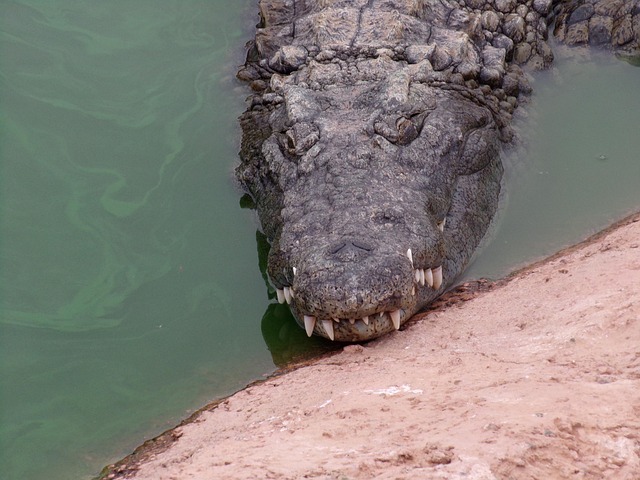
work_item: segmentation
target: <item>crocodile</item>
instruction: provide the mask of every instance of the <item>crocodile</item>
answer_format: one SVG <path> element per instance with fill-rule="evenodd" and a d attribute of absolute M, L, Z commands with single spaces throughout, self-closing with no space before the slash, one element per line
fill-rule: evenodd
<path fill-rule="evenodd" d="M 528 70 L 545 69 L 554 61 L 548 33 L 552 24 L 555 38 L 572 45 L 590 44 L 605 45 L 627 56 L 638 55 L 640 32 L 640 0 L 259 0 L 260 19 L 254 40 L 248 43 L 246 62 L 237 74 L 252 90 L 240 122 L 243 132 L 237 178 L 254 203 L 263 232 L 271 243 L 267 271 L 279 303 L 287 302 L 298 324 L 308 332 L 338 341 L 359 343 L 399 329 L 408 319 L 449 288 L 469 262 L 488 229 L 499 205 L 503 169 L 500 152 L 515 140 L 511 117 L 531 92 Z"/>

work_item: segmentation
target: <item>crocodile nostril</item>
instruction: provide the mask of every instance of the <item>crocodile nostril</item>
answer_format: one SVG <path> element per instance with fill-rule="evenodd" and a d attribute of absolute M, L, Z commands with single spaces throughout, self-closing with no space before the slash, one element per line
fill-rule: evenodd
<path fill-rule="evenodd" d="M 360 241 L 351 241 L 351 244 L 356 248 L 364 251 L 369 252 L 373 249 L 370 245 Z"/>
<path fill-rule="evenodd" d="M 333 256 L 337 256 L 344 260 L 351 259 L 355 259 L 356 257 L 360 257 L 372 251 L 372 247 L 368 244 L 362 241 L 357 240 L 353 241 L 340 242 L 335 244 L 329 249 L 329 253 Z"/>
<path fill-rule="evenodd" d="M 336 244 L 331 247 L 329 251 L 330 255 L 334 255 L 338 253 L 348 245 L 344 242 L 341 243 L 337 244 Z"/>

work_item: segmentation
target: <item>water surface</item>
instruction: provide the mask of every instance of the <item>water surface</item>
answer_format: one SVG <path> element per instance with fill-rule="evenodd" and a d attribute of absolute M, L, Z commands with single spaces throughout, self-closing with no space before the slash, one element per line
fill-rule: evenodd
<path fill-rule="evenodd" d="M 532 101 L 521 110 L 527 117 L 515 120 L 523 146 L 504 155 L 506 168 L 503 203 L 495 225 L 487 240 L 487 244 L 463 278 L 467 279 L 481 277 L 498 278 L 525 264 L 556 252 L 564 247 L 578 242 L 629 214 L 640 210 L 640 69 L 616 58 L 609 53 L 555 46 L 556 59 L 551 70 L 534 74 Z"/>
<path fill-rule="evenodd" d="M 233 74 L 241 58 L 247 27 L 245 11 L 252 1 L 140 0 L 133 1 L 25 0 L 0 3 L 2 88 L 0 260 L 2 306 L 0 324 L 0 477 L 11 480 L 87 478 L 146 438 L 168 428 L 201 403 L 234 390 L 275 368 L 258 325 L 269 300 L 257 267 L 255 228 L 250 215 L 241 210 L 231 178 L 238 147 L 237 116 L 243 108 L 243 96 L 234 92 Z"/>

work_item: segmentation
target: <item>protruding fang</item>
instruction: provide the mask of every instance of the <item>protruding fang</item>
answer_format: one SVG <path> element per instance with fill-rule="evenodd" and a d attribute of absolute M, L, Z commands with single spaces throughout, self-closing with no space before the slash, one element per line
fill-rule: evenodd
<path fill-rule="evenodd" d="M 438 229 L 442 232 L 443 232 L 446 224 L 446 216 L 442 221 L 438 223 Z"/>
<path fill-rule="evenodd" d="M 425 269 L 425 280 L 427 284 L 431 287 L 433 287 L 434 281 L 433 273 L 432 269 Z"/>
<path fill-rule="evenodd" d="M 362 318 L 362 322 L 363 321 L 365 325 L 369 325 L 369 316 L 365 316 Z"/>
<path fill-rule="evenodd" d="M 382 311 L 380 312 L 379 313 L 379 317 L 383 317 L 384 316 L 384 312 Z"/>
<path fill-rule="evenodd" d="M 291 302 L 292 295 L 289 287 L 284 287 L 283 292 L 284 290 L 284 296 L 287 303 L 288 304 L 292 303 Z"/>
<path fill-rule="evenodd" d="M 414 277 L 417 284 L 418 283 L 420 282 L 420 271 L 419 269 L 415 269 L 414 273 Z"/>
<path fill-rule="evenodd" d="M 412 289 L 412 296 L 415 296 L 415 287 L 413 284 Z"/>
<path fill-rule="evenodd" d="M 406 253 L 407 256 L 410 261 L 412 266 L 413 266 L 413 262 L 412 253 L 411 249 L 408 249 Z"/>
<path fill-rule="evenodd" d="M 292 267 L 294 277 L 297 273 L 297 271 L 296 267 Z"/>
<path fill-rule="evenodd" d="M 294 299 L 295 297 L 294 291 L 292 286 L 291 288 L 290 286 L 289 291 L 291 299 Z"/>
<path fill-rule="evenodd" d="M 285 298 L 283 290 L 277 288 L 276 291 L 277 299 L 280 304 L 282 304 L 285 302 Z"/>
<path fill-rule="evenodd" d="M 335 340 L 334 331 L 333 321 L 331 320 L 322 320 L 322 324 L 324 328 L 324 329 L 328 336 L 332 341 Z"/>
<path fill-rule="evenodd" d="M 395 329 L 398 330 L 400 329 L 400 310 L 389 311 L 389 313 Z"/>
<path fill-rule="evenodd" d="M 424 269 L 421 269 L 419 270 L 420 274 L 420 278 L 419 282 L 423 287 L 425 284 L 425 273 Z"/>
<path fill-rule="evenodd" d="M 309 337 L 311 337 L 313 333 L 315 327 L 316 321 L 316 317 L 312 316 L 304 315 L 304 319 L 305 329 L 308 336 Z"/>
<path fill-rule="evenodd" d="M 349 321 L 351 325 L 354 325 L 355 323 L 355 319 L 351 318 L 350 317 Z"/>
<path fill-rule="evenodd" d="M 437 290 L 441 287 L 443 280 L 443 275 L 442 266 L 440 266 L 434 269 L 433 270 L 433 278 L 434 276 L 433 288 Z"/>
<path fill-rule="evenodd" d="M 340 321 L 340 319 L 338 318 L 333 317 L 332 319 L 334 322 L 339 323 Z"/>

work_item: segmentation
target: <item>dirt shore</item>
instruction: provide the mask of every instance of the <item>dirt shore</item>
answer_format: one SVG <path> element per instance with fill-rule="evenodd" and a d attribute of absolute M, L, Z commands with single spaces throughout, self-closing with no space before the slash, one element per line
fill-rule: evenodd
<path fill-rule="evenodd" d="M 147 480 L 290 479 L 598 479 L 640 480 L 640 214 L 636 214 L 589 240 L 478 291 L 466 288 L 444 300 L 439 308 L 419 316 L 401 331 L 362 346 L 347 346 L 341 352 L 247 388 L 199 412 L 186 423 L 150 442 L 131 456 L 105 470 L 102 478 Z"/>

